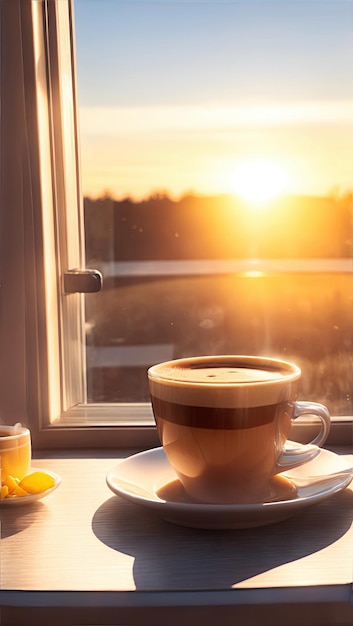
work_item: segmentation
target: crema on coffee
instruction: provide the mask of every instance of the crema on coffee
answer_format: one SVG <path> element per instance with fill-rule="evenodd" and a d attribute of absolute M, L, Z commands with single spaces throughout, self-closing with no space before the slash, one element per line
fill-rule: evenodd
<path fill-rule="evenodd" d="M 160 364 L 149 369 L 149 382 L 151 395 L 163 401 L 186 405 L 204 407 L 242 408 L 247 407 L 266 406 L 293 398 L 293 384 L 300 379 L 300 369 L 286 362 L 275 362 L 258 357 L 235 357 L 225 356 L 223 357 L 200 357 L 196 360 L 191 358 L 181 359 Z"/>

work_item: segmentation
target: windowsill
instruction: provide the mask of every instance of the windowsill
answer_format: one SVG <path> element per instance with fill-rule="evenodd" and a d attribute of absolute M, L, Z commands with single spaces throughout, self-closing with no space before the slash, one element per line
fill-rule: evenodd
<path fill-rule="evenodd" d="M 31 506 L 1 508 L 1 616 L 6 626 L 34 623 L 38 625 L 109 624 L 194 624 L 258 624 L 260 615 L 262 625 L 353 624 L 352 584 L 353 580 L 352 544 L 353 540 L 352 511 L 353 491 L 351 487 L 281 523 L 256 529 L 217 531 L 196 530 L 166 523 L 153 512 L 125 501 L 112 494 L 104 481 L 107 471 L 133 451 L 59 451 L 37 452 L 33 466 L 53 470 L 62 476 L 62 484 L 54 493 Z M 344 454 L 351 454 L 351 447 L 338 450 Z"/>
<path fill-rule="evenodd" d="M 111 448 L 128 449 L 136 448 L 143 449 L 159 446 L 160 444 L 156 430 L 150 403 L 142 404 L 135 404 L 131 403 L 127 405 L 112 404 L 80 405 L 67 412 L 61 419 L 50 425 L 39 430 L 35 422 L 31 424 L 32 440 L 33 447 L 38 450 L 60 448 L 67 449 L 98 448 L 107 449 Z M 327 442 L 329 446 L 344 445 L 351 444 L 353 440 L 353 416 L 332 416 L 331 421 L 331 427 Z M 303 423 L 295 422 L 289 438 L 304 443 L 312 440 L 317 435 L 317 422 L 308 419 Z"/>

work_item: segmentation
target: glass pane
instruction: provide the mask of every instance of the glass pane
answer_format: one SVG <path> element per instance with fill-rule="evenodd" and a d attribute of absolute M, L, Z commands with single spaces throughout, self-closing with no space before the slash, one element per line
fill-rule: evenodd
<path fill-rule="evenodd" d="M 275 355 L 298 363 L 303 369 L 302 398 L 325 402 L 333 414 L 352 415 L 353 302 L 352 267 L 352 182 L 353 70 L 352 3 L 344 1 L 234 1 L 75 0 L 87 266 L 103 270 L 104 291 L 86 298 L 88 399 L 92 402 L 144 402 L 148 400 L 146 370 L 151 363 L 187 355 L 239 353 Z"/>

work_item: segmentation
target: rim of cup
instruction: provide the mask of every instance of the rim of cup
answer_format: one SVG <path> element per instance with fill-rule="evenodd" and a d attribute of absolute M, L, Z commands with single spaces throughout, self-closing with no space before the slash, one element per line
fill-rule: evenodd
<path fill-rule="evenodd" d="M 26 436 L 30 434 L 30 430 L 26 427 L 22 426 L 12 425 L 0 424 L 0 440 L 5 440 L 14 439 L 19 437 Z M 10 431 L 15 431 L 10 434 L 1 434 L 4 432 L 8 432 Z"/>
<path fill-rule="evenodd" d="M 285 360 L 264 356 L 238 355 L 226 355 L 215 355 L 186 357 L 167 361 L 155 364 L 148 369 L 148 376 L 151 380 L 165 384 L 172 383 L 174 386 L 191 387 L 210 386 L 210 381 L 195 380 L 191 381 L 186 378 L 181 378 L 174 375 L 178 370 L 178 364 L 194 366 L 196 370 L 198 365 L 203 366 L 214 363 L 215 368 L 222 366 L 249 367 L 253 366 L 253 369 L 264 369 L 269 368 L 275 371 L 279 369 L 285 372 L 279 377 L 269 378 L 265 380 L 260 380 L 241 382 L 231 381 L 216 381 L 212 382 L 212 387 L 249 387 L 275 385 L 280 385 L 297 380 L 301 377 L 301 371 L 300 367 L 293 363 Z"/>

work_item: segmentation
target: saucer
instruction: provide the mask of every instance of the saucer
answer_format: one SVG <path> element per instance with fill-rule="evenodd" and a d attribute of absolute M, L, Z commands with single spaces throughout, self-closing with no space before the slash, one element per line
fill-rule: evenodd
<path fill-rule="evenodd" d="M 196 503 L 186 500 L 181 485 L 162 448 L 162 447 L 141 452 L 125 459 L 107 473 L 106 482 L 111 491 L 124 499 L 155 511 L 166 521 L 183 526 L 207 529 L 234 529 L 258 527 L 282 521 L 293 516 L 309 506 L 322 501 L 347 487 L 353 478 L 353 456 L 343 457 L 324 449 L 319 449 L 314 459 L 299 467 L 282 474 L 291 481 L 296 489 L 296 496 L 291 499 L 255 504 L 208 504 Z M 295 447 L 301 447 L 296 442 Z"/>
<path fill-rule="evenodd" d="M 0 507 L 15 506 L 19 506 L 32 503 L 37 501 L 49 495 L 60 485 L 61 481 L 61 477 L 53 472 L 48 470 L 39 470 L 40 471 L 44 471 L 55 479 L 55 484 L 47 490 L 34 494 L 29 494 L 25 496 L 16 496 L 0 500 Z M 37 470 L 32 468 L 31 473 Z"/>

